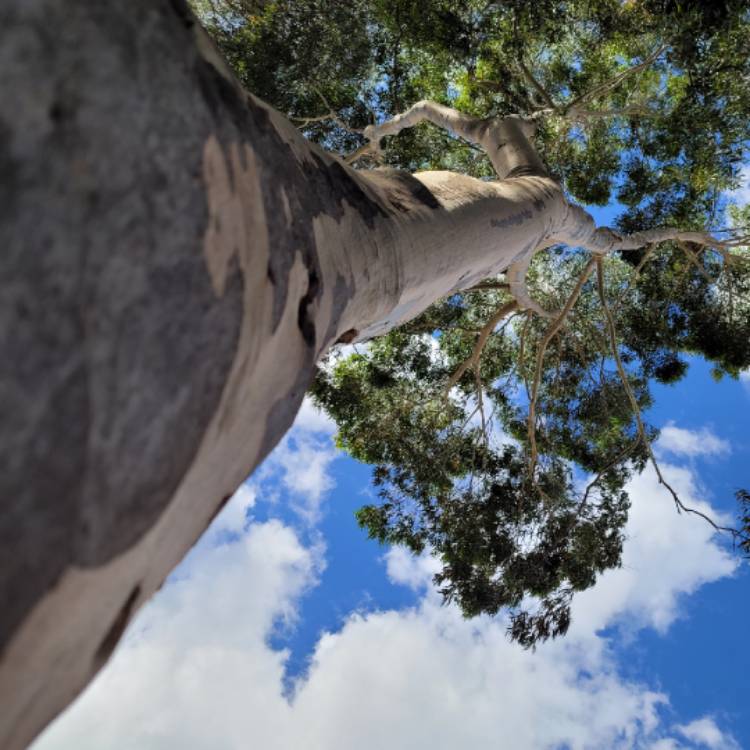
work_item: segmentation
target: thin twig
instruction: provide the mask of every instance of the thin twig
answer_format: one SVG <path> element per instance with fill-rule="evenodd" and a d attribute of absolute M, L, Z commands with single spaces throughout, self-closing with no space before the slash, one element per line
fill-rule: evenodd
<path fill-rule="evenodd" d="M 718 283 L 719 277 L 715 278 L 711 276 L 700 262 L 694 251 L 689 246 L 686 242 L 680 241 L 678 239 L 677 244 L 683 250 L 690 263 L 695 266 L 704 278 L 712 285 Z"/>
<path fill-rule="evenodd" d="M 605 474 L 619 464 L 638 447 L 642 439 L 639 432 L 636 439 L 624 449 L 611 461 L 607 464 L 587 486 L 578 507 L 579 512 L 586 504 L 591 490 L 601 481 Z"/>
<path fill-rule="evenodd" d="M 535 77 L 529 69 L 525 65 L 522 58 L 519 57 L 518 64 L 521 71 L 528 82 L 542 98 L 548 107 L 554 111 L 558 111 L 558 107 L 547 90 Z"/>
<path fill-rule="evenodd" d="M 538 457 L 538 452 L 536 438 L 536 407 L 541 379 L 544 355 L 549 343 L 563 325 L 570 311 L 579 297 L 584 285 L 594 269 L 596 259 L 592 258 L 585 267 L 566 303 L 558 315 L 548 328 L 541 342 L 537 351 L 535 371 L 529 403 L 529 410 L 527 424 L 528 437 L 530 446 L 529 471 L 529 476 L 533 480 Z"/>
<path fill-rule="evenodd" d="M 618 86 L 623 81 L 630 76 L 644 69 L 653 63 L 668 46 L 665 44 L 660 46 L 639 64 L 632 66 L 604 82 L 598 85 L 581 95 L 577 97 L 567 105 L 566 109 L 574 108 L 578 105 L 582 104 L 600 96 Z"/>
<path fill-rule="evenodd" d="M 483 389 L 479 369 L 479 361 L 475 361 L 473 366 L 479 411 L 480 411 L 481 419 L 482 431 L 484 438 L 486 449 L 488 446 L 487 422 L 484 407 L 482 389 Z"/>
<path fill-rule="evenodd" d="M 641 415 L 640 409 L 629 382 L 620 357 L 615 322 L 606 299 L 604 284 L 603 259 L 598 255 L 595 259 L 597 266 L 597 287 L 601 303 L 605 313 L 610 344 L 620 378 L 631 405 L 636 422 L 639 436 L 648 454 L 659 481 L 670 493 L 678 511 L 696 515 L 708 522 L 715 530 L 729 533 L 735 537 L 741 533 L 735 529 L 719 525 L 705 513 L 685 505 L 671 485 L 665 480 L 647 437 Z"/>
<path fill-rule="evenodd" d="M 642 270 L 646 263 L 650 260 L 658 246 L 658 243 L 651 243 L 646 247 L 646 251 L 633 272 L 625 287 L 615 300 L 615 307 L 619 308 L 623 301 L 627 293 L 633 286 L 639 277 Z"/>
<path fill-rule="evenodd" d="M 532 318 L 532 317 L 526 310 L 522 313 L 526 319 L 519 335 L 519 349 L 518 364 L 519 372 L 524 384 L 527 400 L 530 400 L 530 393 L 528 375 L 526 371 L 525 362 L 526 359 L 525 352 L 526 339 Z"/>
<path fill-rule="evenodd" d="M 469 368 L 475 366 L 479 359 L 489 337 L 499 322 L 505 317 L 517 309 L 518 305 L 515 301 L 511 301 L 500 306 L 493 314 L 482 329 L 477 339 L 471 355 L 460 365 L 450 378 L 444 390 L 445 397 L 452 388 Z"/>

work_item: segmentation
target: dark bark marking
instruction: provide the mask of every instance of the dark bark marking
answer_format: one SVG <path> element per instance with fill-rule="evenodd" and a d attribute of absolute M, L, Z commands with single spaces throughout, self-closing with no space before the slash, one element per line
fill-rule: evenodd
<path fill-rule="evenodd" d="M 308 269 L 308 288 L 306 294 L 300 299 L 298 310 L 298 326 L 302 334 L 305 343 L 310 347 L 314 346 L 316 337 L 314 317 L 309 314 L 309 309 L 316 299 L 320 285 L 319 277 L 314 269 Z"/>
<path fill-rule="evenodd" d="M 533 215 L 529 209 L 523 209 L 505 218 L 499 219 L 491 218 L 491 226 L 497 228 L 506 228 L 512 226 L 517 226 L 522 225 L 524 221 L 532 219 Z"/>
<path fill-rule="evenodd" d="M 195 24 L 195 19 L 189 6 L 186 0 L 169 0 L 169 3 L 186 28 L 191 29 Z"/>
<path fill-rule="evenodd" d="M 520 177 L 535 176 L 539 176 L 539 169 L 526 164 L 517 166 L 511 170 L 505 175 L 504 179 L 508 179 Z"/>
<path fill-rule="evenodd" d="M 335 343 L 338 344 L 346 344 L 350 343 L 356 339 L 359 334 L 359 330 L 352 328 L 346 331 L 339 336 Z"/>
<path fill-rule="evenodd" d="M 135 604 L 140 594 L 141 588 L 140 583 L 134 587 L 117 614 L 105 636 L 96 650 L 93 661 L 93 666 L 95 672 L 108 660 L 126 628 L 131 616 Z"/>
<path fill-rule="evenodd" d="M 211 63 L 203 57 L 196 55 L 194 63 L 195 77 L 203 98 L 214 118 L 219 132 L 227 130 L 226 125 L 232 123 L 235 133 L 241 133 L 248 122 L 248 105 L 238 89 Z M 225 122 L 228 116 L 231 123 Z"/>

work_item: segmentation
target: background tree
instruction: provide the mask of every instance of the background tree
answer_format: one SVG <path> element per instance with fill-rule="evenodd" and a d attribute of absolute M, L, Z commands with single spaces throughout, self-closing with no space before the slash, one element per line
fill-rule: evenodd
<path fill-rule="evenodd" d="M 626 473 L 650 460 L 650 431 L 639 416 L 651 377 L 679 378 L 684 352 L 703 353 L 730 376 L 749 364 L 742 219 L 728 232 L 720 223 L 723 190 L 734 185 L 747 132 L 745 7 L 730 3 L 713 10 L 632 3 L 549 3 L 532 11 L 512 3 L 300 2 L 237 0 L 204 4 L 201 13 L 237 72 L 231 70 L 182 0 L 9 0 L 0 14 L 0 162 L 3 167 L 0 236 L 1 445 L 0 588 L 0 743 L 22 748 L 104 665 L 134 612 L 157 589 L 224 502 L 287 430 L 321 359 L 334 343 L 372 339 L 413 321 L 342 367 L 324 370 L 314 386 L 319 399 L 340 416 L 342 444 L 379 468 L 384 503 L 360 516 L 376 537 L 435 549 L 445 562 L 440 585 L 470 613 L 511 607 L 514 635 L 524 644 L 565 630 L 569 597 L 617 560 L 627 501 L 621 489 Z M 617 230 L 601 227 L 574 201 L 604 202 L 615 190 L 626 210 Z M 242 88 L 238 76 L 290 115 L 306 135 Z M 375 408 L 382 409 L 377 443 L 367 432 Z M 516 440 L 508 448 L 489 431 L 492 423 Z M 589 493 L 579 491 L 582 471 L 595 477 Z M 342 404 L 358 394 L 360 403 L 343 415 Z"/>

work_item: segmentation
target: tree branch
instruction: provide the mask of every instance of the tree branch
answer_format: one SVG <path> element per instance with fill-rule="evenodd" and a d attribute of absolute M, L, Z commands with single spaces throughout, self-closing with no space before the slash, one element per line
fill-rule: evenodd
<path fill-rule="evenodd" d="M 597 475 L 587 486 L 578 507 L 579 512 L 586 504 L 591 491 L 602 479 L 606 473 L 618 465 L 637 448 L 641 441 L 640 432 L 634 441 L 628 445 L 611 461 L 602 469 L 599 471 Z"/>
<path fill-rule="evenodd" d="M 500 179 L 519 174 L 521 170 L 524 175 L 548 176 L 546 169 L 530 140 L 536 127 L 532 120 L 515 115 L 499 118 L 482 119 L 470 116 L 435 102 L 424 100 L 418 102 L 404 112 L 383 123 L 367 126 L 363 132 L 364 136 L 376 146 L 383 137 L 397 134 L 403 130 L 424 122 L 430 122 L 483 149 Z"/>
<path fill-rule="evenodd" d="M 646 58 L 642 62 L 631 67 L 600 84 L 574 99 L 566 106 L 566 111 L 577 106 L 591 101 L 616 87 L 630 76 L 648 67 L 667 49 L 668 45 L 664 44 L 656 49 Z"/>
<path fill-rule="evenodd" d="M 554 317 L 557 313 L 548 311 L 543 308 L 534 300 L 530 297 L 526 283 L 526 275 L 532 259 L 536 252 L 542 248 L 540 247 L 535 249 L 520 260 L 510 265 L 506 271 L 506 277 L 508 281 L 509 292 L 518 303 L 519 309 L 524 310 L 530 310 L 542 317 L 550 319 Z"/>
<path fill-rule="evenodd" d="M 354 134 L 363 134 L 363 130 L 352 128 L 342 120 L 331 106 L 322 92 L 318 88 L 313 86 L 312 88 L 321 99 L 324 105 L 329 110 L 325 114 L 313 117 L 306 118 L 294 117 L 290 117 L 290 119 L 300 123 L 299 127 L 303 128 L 316 123 L 324 122 L 330 119 L 345 131 Z"/>
<path fill-rule="evenodd" d="M 637 426 L 639 438 L 647 452 L 657 476 L 659 483 L 667 489 L 671 495 L 678 511 L 696 515 L 708 522 L 716 531 L 729 533 L 735 538 L 742 534 L 737 529 L 721 526 L 705 513 L 685 505 L 671 485 L 665 480 L 646 434 L 639 406 L 630 385 L 619 354 L 615 322 L 607 301 L 604 286 L 603 258 L 598 255 L 595 259 L 597 270 L 597 289 L 605 315 L 608 334 L 612 352 L 623 387 L 630 402 Z"/>
<path fill-rule="evenodd" d="M 743 260 L 750 261 L 750 256 L 732 254 L 730 250 L 750 244 L 750 235 L 735 234 L 726 239 L 719 239 L 704 231 L 684 230 L 668 227 L 647 230 L 625 234 L 608 227 L 597 227 L 591 215 L 578 205 L 569 203 L 563 229 L 552 236 L 551 240 L 582 247 L 598 255 L 605 255 L 616 251 L 635 250 L 650 244 L 660 243 L 666 241 L 683 241 L 714 249 L 721 254 L 728 263 Z"/>
<path fill-rule="evenodd" d="M 461 290 L 462 294 L 470 292 L 501 290 L 507 291 L 511 288 L 509 282 L 484 281 L 466 289 Z"/>
<path fill-rule="evenodd" d="M 363 131 L 366 138 L 371 141 L 378 141 L 384 137 L 397 134 L 405 129 L 413 127 L 425 121 L 430 122 L 463 138 L 474 143 L 480 143 L 480 131 L 488 124 L 486 120 L 473 117 L 432 101 L 423 100 L 416 103 L 404 112 L 383 123 L 367 126 Z"/>
<path fill-rule="evenodd" d="M 547 106 L 554 112 L 558 112 L 560 109 L 544 86 L 538 81 L 530 70 L 525 65 L 522 58 L 520 56 L 517 62 L 518 62 L 519 67 L 524 76 L 527 81 L 541 97 Z"/>
<path fill-rule="evenodd" d="M 483 391 L 483 386 L 480 375 L 479 366 L 479 360 L 477 359 L 473 364 L 473 370 L 474 374 L 478 405 L 481 418 L 482 431 L 486 447 L 488 446 L 489 440 L 487 430 L 487 422 L 484 407 L 482 389 Z"/>
<path fill-rule="evenodd" d="M 500 321 L 518 308 L 516 300 L 502 304 L 492 315 L 480 332 L 472 352 L 470 356 L 459 366 L 450 378 L 444 389 L 444 394 L 446 397 L 449 392 L 459 381 L 462 376 L 468 369 L 477 365 L 488 339 Z"/>

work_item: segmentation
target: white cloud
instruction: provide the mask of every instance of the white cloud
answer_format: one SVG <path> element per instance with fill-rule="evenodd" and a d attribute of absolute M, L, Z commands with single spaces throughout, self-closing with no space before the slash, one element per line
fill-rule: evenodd
<path fill-rule="evenodd" d="M 309 432 L 317 433 L 334 434 L 336 430 L 335 422 L 324 412 L 315 406 L 309 396 L 305 396 L 301 407 L 295 419 L 293 429 Z"/>
<path fill-rule="evenodd" d="M 675 426 L 674 422 L 670 422 L 661 429 L 660 436 L 656 446 L 659 451 L 666 452 L 679 456 L 694 457 L 704 455 L 727 455 L 732 451 L 729 443 L 715 435 L 709 428 L 704 427 L 700 430 L 692 431 Z"/>
<path fill-rule="evenodd" d="M 256 489 L 248 483 L 240 486 L 214 520 L 209 529 L 209 536 L 217 533 L 226 532 L 241 534 L 244 530 L 248 521 L 248 514 L 256 502 Z"/>
<path fill-rule="evenodd" d="M 745 370 L 741 371 L 739 377 L 740 381 L 745 387 L 750 392 L 750 368 Z"/>
<path fill-rule="evenodd" d="M 286 490 L 286 501 L 304 523 L 311 526 L 317 523 L 320 517 L 325 496 L 336 485 L 330 470 L 332 462 L 342 454 L 334 446 L 332 437 L 335 432 L 335 425 L 324 413 L 313 405 L 309 397 L 305 397 L 301 408 L 293 425 L 283 439 L 250 480 L 252 484 L 263 488 L 262 496 L 264 501 L 273 503 L 279 499 L 281 489 Z"/>
<path fill-rule="evenodd" d="M 676 726 L 677 731 L 683 736 L 700 747 L 705 747 L 711 750 L 739 750 L 739 746 L 734 739 L 721 731 L 711 717 L 704 717 L 684 725 Z"/>
<path fill-rule="evenodd" d="M 35 745 L 35 750 L 192 750 L 235 749 L 378 750 L 509 747 L 530 750 L 565 746 L 575 750 L 590 748 L 731 748 L 733 740 L 706 717 L 674 728 L 663 719 L 668 698 L 644 685 L 621 678 L 609 640 L 598 632 L 604 625 L 620 622 L 666 629 L 679 613 L 679 598 L 707 582 L 732 573 L 735 564 L 716 545 L 704 521 L 676 514 L 670 500 L 651 474 L 632 482 L 634 505 L 628 529 L 624 568 L 603 577 L 599 584 L 576 602 L 573 628 L 566 639 L 543 645 L 533 654 L 507 642 L 503 619 L 465 620 L 453 606 L 443 606 L 429 582 L 436 563 L 427 557 L 412 558 L 397 550 L 385 556 L 390 579 L 423 592 L 415 608 L 350 615 L 339 631 L 321 636 L 307 678 L 298 682 L 291 702 L 282 689 L 286 651 L 271 649 L 267 639 L 281 623 L 290 628 L 296 620 L 301 597 L 314 585 L 322 567 L 322 548 L 305 548 L 293 531 L 276 521 L 251 524 L 240 540 L 216 546 L 198 546 L 187 563 L 188 574 L 167 585 L 139 617 L 111 662 L 78 703 Z M 667 465 L 663 469 L 686 501 L 710 511 L 697 497 L 694 475 Z M 237 529 L 234 509 L 222 523 Z"/>
<path fill-rule="evenodd" d="M 335 481 L 329 471 L 330 465 L 339 455 L 329 438 L 319 439 L 294 430 L 284 440 L 271 456 L 268 465 L 264 467 L 263 477 L 267 477 L 271 473 L 280 478 L 283 486 L 287 491 L 290 505 L 307 524 L 312 525 L 318 522 L 321 514 L 321 505 L 327 492 L 335 486 Z"/>
<path fill-rule="evenodd" d="M 429 587 L 433 577 L 440 569 L 440 564 L 436 559 L 428 554 L 423 554 L 416 557 L 403 547 L 391 547 L 385 556 L 386 568 L 389 579 L 394 583 L 406 586 L 416 591 Z"/>
<path fill-rule="evenodd" d="M 714 532 L 706 521 L 693 515 L 678 514 L 667 490 L 659 484 L 652 469 L 631 480 L 628 490 L 633 503 L 625 532 L 627 539 L 624 549 L 622 568 L 606 572 L 595 588 L 580 594 L 574 604 L 573 629 L 591 632 L 617 621 L 631 629 L 649 626 L 663 633 L 680 614 L 680 599 L 706 583 L 732 574 L 738 565 L 736 559 L 713 542 Z M 699 496 L 694 475 L 687 470 L 662 463 L 661 468 L 665 478 L 676 491 L 685 504 L 710 515 L 718 521 L 729 521 L 715 511 Z"/>

